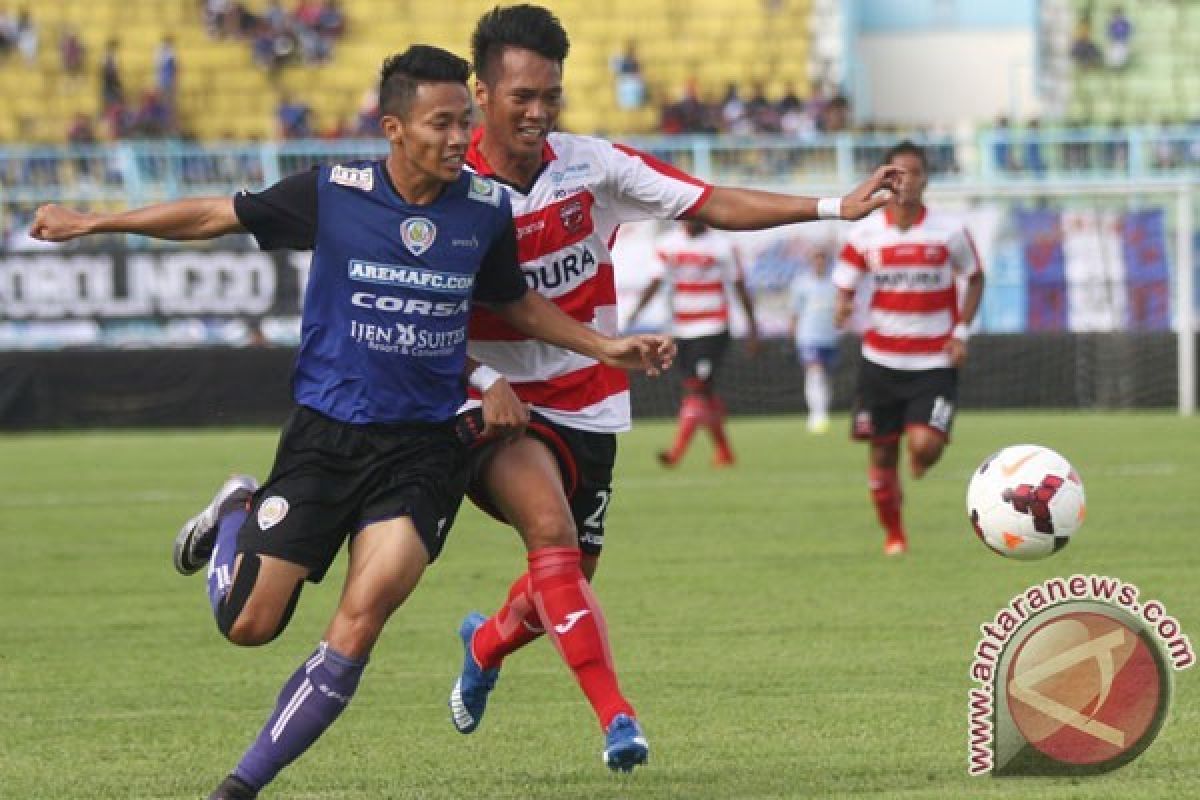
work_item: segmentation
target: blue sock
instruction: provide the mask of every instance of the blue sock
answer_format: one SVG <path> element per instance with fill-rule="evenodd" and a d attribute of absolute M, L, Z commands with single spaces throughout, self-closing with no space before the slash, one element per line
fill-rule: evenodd
<path fill-rule="evenodd" d="M 219 518 L 217 534 L 210 560 L 207 578 L 207 589 L 210 602 L 214 615 L 218 613 L 220 607 L 231 587 L 233 567 L 237 552 L 237 535 L 249 512 L 245 510 L 240 509 L 229 512 Z"/>
<path fill-rule="evenodd" d="M 278 698 L 275 710 L 251 747 L 246 752 L 233 773 L 257 791 L 266 785 L 285 767 L 307 750 L 337 718 L 353 696 L 367 662 L 352 660 L 334 651 L 323 640 L 312 656 L 287 680 Z"/>

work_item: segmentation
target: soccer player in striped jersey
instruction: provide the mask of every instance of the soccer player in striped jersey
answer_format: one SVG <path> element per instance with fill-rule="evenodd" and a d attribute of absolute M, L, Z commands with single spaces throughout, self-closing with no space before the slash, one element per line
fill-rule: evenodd
<path fill-rule="evenodd" d="M 647 759 L 649 749 L 634 710 L 619 688 L 601 608 L 589 586 L 602 548 L 616 446 L 615 435 L 631 425 L 627 377 L 601 364 L 532 341 L 489 313 L 478 312 L 472 321 L 470 355 L 501 373 L 534 412 L 525 434 L 514 441 L 478 443 L 468 492 L 477 505 L 516 527 L 527 549 L 527 569 L 514 581 L 500 609 L 489 618 L 469 613 L 458 630 L 464 645 L 463 667 L 449 697 L 453 724 L 463 734 L 478 728 L 503 658 L 546 632 L 586 694 L 606 736 L 604 760 L 611 769 L 630 770 Z M 596 138 L 554 132 L 563 101 L 562 73 L 570 42 L 558 19 L 545 7 L 520 5 L 495 8 L 481 16 L 471 40 L 476 74 L 475 96 L 484 120 L 466 156 L 469 167 L 507 187 L 515 218 L 520 262 L 528 284 L 573 317 L 603 332 L 615 332 L 618 318 L 610 248 L 621 222 L 693 217 L 721 229 L 754 229 L 824 218 L 859 219 L 882 205 L 896 168 L 884 167 L 843 198 L 811 198 L 709 185 L 643 153 Z M 468 410 L 462 428 L 481 430 Z"/>
<path fill-rule="evenodd" d="M 350 560 L 339 605 L 317 648 L 286 681 L 265 727 L 209 800 L 249 800 L 314 743 L 350 703 L 382 628 L 441 550 L 463 496 L 465 449 L 455 433 L 455 414 L 465 398 L 463 378 L 470 304 L 491 302 L 496 313 L 521 330 L 617 366 L 658 368 L 671 349 L 665 337 L 605 337 L 577 322 L 528 289 L 517 262 L 517 244 L 507 195 L 494 182 L 462 171 L 472 118 L 466 61 L 441 49 L 418 45 L 384 62 L 380 85 L 381 125 L 390 145 L 387 159 L 323 167 L 288 177 L 259 193 L 179 200 L 114 214 L 87 214 L 56 206 L 39 208 L 31 233 L 42 240 L 63 241 L 96 232 L 135 233 L 170 240 L 207 239 L 234 232 L 251 232 L 263 249 L 313 250 L 303 312 L 303 334 L 293 374 L 294 411 L 281 436 L 271 475 L 261 488 L 248 476 L 231 477 L 203 511 L 185 524 L 176 541 L 175 567 L 185 575 L 209 565 L 207 589 L 219 630 L 233 643 L 252 647 L 270 642 L 287 626 L 305 582 L 320 582 L 347 538 Z"/>
<path fill-rule="evenodd" d="M 665 284 L 670 288 L 671 330 L 679 346 L 678 362 L 683 373 L 684 396 L 681 401 L 677 432 L 671 448 L 658 454 L 660 463 L 671 468 L 681 460 L 697 427 L 704 426 L 712 436 L 715 446 L 714 465 L 731 466 L 735 460 L 724 425 L 727 409 L 715 390 L 716 374 L 730 342 L 730 311 L 727 290 L 733 287 L 748 320 L 747 347 L 752 355 L 759 349 L 753 302 L 746 288 L 740 254 L 733 239 L 727 234 L 710 229 L 699 219 L 688 219 L 659 238 L 655 245 L 656 258 L 651 268 L 651 280 L 644 289 L 630 317 L 631 324 Z"/>
<path fill-rule="evenodd" d="M 868 484 L 885 535 L 885 553 L 899 554 L 907 551 L 907 539 L 901 515 L 902 493 L 898 470 L 900 438 L 906 436 L 911 475 L 918 479 L 939 460 L 950 435 L 957 399 L 958 370 L 966 360 L 968 331 L 978 309 L 984 286 L 984 270 L 970 235 L 961 223 L 926 207 L 922 198 L 927 182 L 927 160 L 923 149 L 905 140 L 889 150 L 884 161 L 902 170 L 890 202 L 882 211 L 851 227 L 833 276 L 839 292 L 835 321 L 842 326 L 851 315 L 856 288 L 866 282 L 872 291 L 862 349 L 863 360 L 852 418 L 852 437 L 869 442 Z M 960 299 L 959 282 L 966 282 Z"/>

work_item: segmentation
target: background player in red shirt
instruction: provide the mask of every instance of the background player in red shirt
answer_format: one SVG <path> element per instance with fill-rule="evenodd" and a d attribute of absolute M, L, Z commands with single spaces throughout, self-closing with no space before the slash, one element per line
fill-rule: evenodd
<path fill-rule="evenodd" d="M 979 307 L 984 285 L 982 266 L 970 236 L 959 221 L 928 210 L 922 201 L 928 178 L 926 155 L 921 148 L 907 141 L 892 147 L 884 162 L 903 169 L 885 210 L 851 227 L 833 278 L 840 291 L 834 321 L 841 327 L 852 314 L 855 289 L 867 278 L 873 288 L 862 346 L 863 360 L 852 421 L 854 438 L 869 441 L 869 484 L 873 502 L 886 533 L 885 553 L 898 554 L 908 550 L 901 514 L 902 494 L 897 468 L 900 436 L 906 435 L 911 472 L 918 479 L 939 460 L 950 435 L 957 399 L 958 368 L 966 361 L 968 330 Z M 963 278 L 967 287 L 960 301 L 958 285 Z"/>
<path fill-rule="evenodd" d="M 715 391 L 716 374 L 730 342 L 729 286 L 736 293 L 748 321 L 747 348 L 752 356 L 758 352 L 758 338 L 752 298 L 746 288 L 740 254 L 731 236 L 712 230 L 698 219 L 688 219 L 680 226 L 659 237 L 655 246 L 657 261 L 653 278 L 643 291 L 628 323 L 632 323 L 665 284 L 670 289 L 671 330 L 678 343 L 684 393 L 680 407 L 677 433 L 671 449 L 657 454 L 663 466 L 673 466 L 681 460 L 697 427 L 703 425 L 712 437 L 716 448 L 714 465 L 727 467 L 735 462 L 725 429 L 726 407 Z"/>

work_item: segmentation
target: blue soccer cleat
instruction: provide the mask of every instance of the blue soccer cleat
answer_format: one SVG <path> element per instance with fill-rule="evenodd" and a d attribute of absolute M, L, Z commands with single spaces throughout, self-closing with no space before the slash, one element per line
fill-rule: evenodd
<path fill-rule="evenodd" d="M 631 772 L 635 766 L 642 765 L 648 762 L 649 747 L 644 734 L 637 720 L 623 713 L 613 717 L 606 735 L 606 747 L 603 753 L 604 762 L 613 771 Z"/>
<path fill-rule="evenodd" d="M 449 700 L 452 721 L 456 729 L 463 734 L 472 733 L 479 725 L 485 710 L 488 696 L 495 685 L 499 674 L 499 667 L 485 670 L 480 667 L 472 653 L 471 644 L 475 632 L 487 619 L 481 614 L 474 611 L 465 617 L 459 628 L 459 633 L 464 649 L 463 669 L 452 690 Z"/>

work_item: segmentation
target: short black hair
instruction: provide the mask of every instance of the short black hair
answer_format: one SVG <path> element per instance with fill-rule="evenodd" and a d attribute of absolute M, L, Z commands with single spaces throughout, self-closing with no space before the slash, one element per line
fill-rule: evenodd
<path fill-rule="evenodd" d="M 882 161 L 883 166 L 891 163 L 894 158 L 901 155 L 910 155 L 916 157 L 921 163 L 924 170 L 928 173 L 928 161 L 925 149 L 921 146 L 916 144 L 910 140 L 903 140 L 893 146 L 886 152 Z"/>
<path fill-rule="evenodd" d="M 403 117 L 407 114 L 419 84 L 441 82 L 458 83 L 466 86 L 471 71 L 470 64 L 464 59 L 444 49 L 427 45 L 412 45 L 402 53 L 391 56 L 384 61 L 381 71 L 379 91 L 379 107 L 381 114 Z"/>
<path fill-rule="evenodd" d="M 528 4 L 504 7 L 497 6 L 480 17 L 472 37 L 472 56 L 477 77 L 487 83 L 493 81 L 493 68 L 507 46 L 529 50 L 561 65 L 569 52 L 570 44 L 567 34 L 558 18 L 547 8 Z"/>

